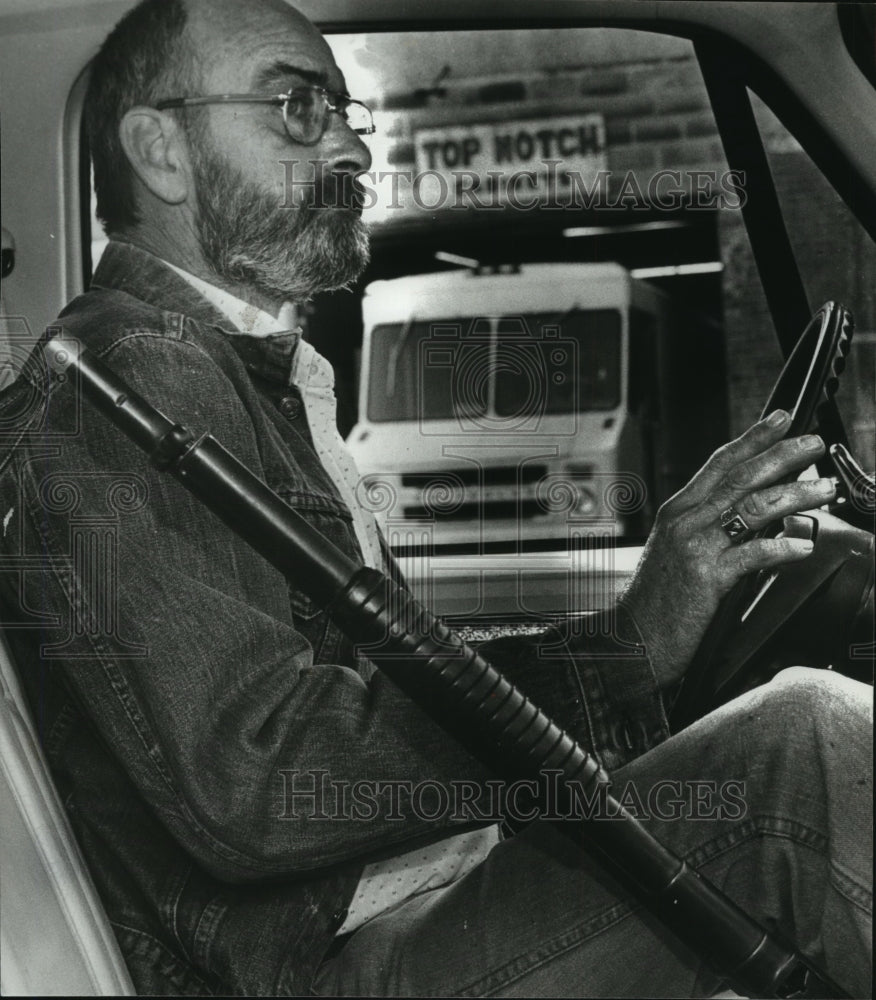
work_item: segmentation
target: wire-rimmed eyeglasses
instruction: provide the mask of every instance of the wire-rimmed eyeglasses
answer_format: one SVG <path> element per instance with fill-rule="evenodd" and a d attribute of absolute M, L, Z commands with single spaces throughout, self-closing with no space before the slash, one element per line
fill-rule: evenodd
<path fill-rule="evenodd" d="M 288 135 L 295 142 L 304 145 L 313 145 L 319 142 L 329 125 L 329 114 L 337 113 L 357 135 L 371 135 L 376 131 L 371 110 L 363 103 L 343 93 L 330 91 L 315 85 L 293 87 L 284 94 L 272 95 L 228 94 L 197 97 L 172 98 L 159 101 L 155 106 L 157 110 L 205 105 L 217 103 L 254 103 L 271 104 L 282 108 L 283 120 Z"/>

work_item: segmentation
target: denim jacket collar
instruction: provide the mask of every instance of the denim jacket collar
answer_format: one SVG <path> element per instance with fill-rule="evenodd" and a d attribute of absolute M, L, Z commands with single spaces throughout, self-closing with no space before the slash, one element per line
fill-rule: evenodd
<path fill-rule="evenodd" d="M 250 372 L 268 380 L 288 385 L 294 355 L 300 336 L 298 331 L 289 331 L 266 337 L 256 338 L 239 331 L 228 318 L 176 272 L 153 254 L 129 243 L 112 240 L 105 249 L 92 279 L 91 287 L 122 290 L 143 301 L 169 311 L 175 312 L 220 329 L 226 336 Z"/>

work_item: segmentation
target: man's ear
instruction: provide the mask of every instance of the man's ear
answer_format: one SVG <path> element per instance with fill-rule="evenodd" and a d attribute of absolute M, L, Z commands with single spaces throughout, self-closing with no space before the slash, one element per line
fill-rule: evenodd
<path fill-rule="evenodd" d="M 134 172 L 153 195 L 168 204 L 179 204 L 186 200 L 189 193 L 191 178 L 187 153 L 182 131 L 172 117 L 150 107 L 138 106 L 127 111 L 120 124 L 120 142 Z"/>

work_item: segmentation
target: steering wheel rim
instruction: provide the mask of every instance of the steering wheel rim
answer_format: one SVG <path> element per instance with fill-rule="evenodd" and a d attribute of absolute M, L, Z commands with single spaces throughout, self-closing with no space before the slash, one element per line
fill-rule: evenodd
<path fill-rule="evenodd" d="M 792 414 L 787 436 L 792 437 L 807 433 L 818 421 L 820 409 L 831 402 L 837 390 L 853 334 L 853 320 L 850 312 L 836 302 L 827 302 L 815 312 L 794 347 L 769 395 L 761 417 L 781 407 Z M 767 588 L 764 584 L 781 587 L 781 576 L 754 574 L 737 582 L 721 602 L 691 662 L 670 713 L 672 731 L 678 731 L 730 698 L 745 680 L 739 673 L 745 662 L 734 669 L 719 666 L 722 651 L 731 645 L 728 640 L 738 630 L 755 628 L 748 614 Z M 780 521 L 756 533 L 763 537 L 777 535 L 784 527 Z"/>

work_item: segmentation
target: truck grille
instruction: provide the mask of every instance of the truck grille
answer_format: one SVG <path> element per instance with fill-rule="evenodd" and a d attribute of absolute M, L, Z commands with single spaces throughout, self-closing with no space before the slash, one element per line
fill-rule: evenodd
<path fill-rule="evenodd" d="M 516 465 L 487 467 L 481 470 L 473 465 L 427 473 L 403 473 L 401 477 L 402 487 L 414 487 L 425 488 L 434 483 L 438 485 L 449 481 L 466 486 L 493 486 L 525 484 L 532 484 L 543 478 L 548 473 L 548 467 L 541 464 L 525 464 L 521 466 Z"/>
<path fill-rule="evenodd" d="M 540 516 L 546 516 L 548 512 L 536 500 L 500 500 L 502 501 L 466 502 L 449 510 L 442 510 L 437 506 L 431 509 L 424 506 L 405 506 L 404 515 L 406 519 L 448 522 L 459 522 L 485 520 L 513 519 L 522 518 L 528 519 Z"/>

